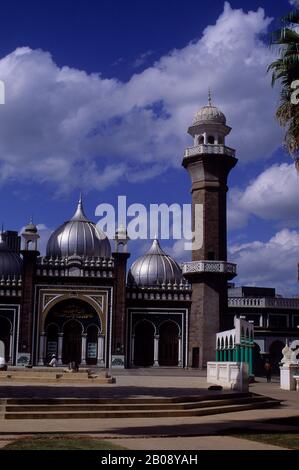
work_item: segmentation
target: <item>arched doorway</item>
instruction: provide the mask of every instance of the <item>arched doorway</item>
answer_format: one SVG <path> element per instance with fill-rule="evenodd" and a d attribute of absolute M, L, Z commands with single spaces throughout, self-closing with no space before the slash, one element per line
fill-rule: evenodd
<path fill-rule="evenodd" d="M 9 320 L 7 318 L 0 316 L 0 340 L 3 341 L 5 349 L 5 361 L 9 363 L 10 357 L 10 346 L 11 328 L 11 324 Z"/>
<path fill-rule="evenodd" d="M 70 320 L 64 325 L 63 332 L 63 348 L 62 361 L 64 364 L 68 364 L 74 361 L 78 364 L 82 363 L 81 362 L 81 353 L 82 343 L 81 345 L 82 337 L 82 325 L 76 320 Z"/>
<path fill-rule="evenodd" d="M 253 348 L 253 374 L 257 376 L 264 375 L 264 366 L 262 357 L 260 351 L 260 346 L 256 343 L 254 343 Z"/>
<path fill-rule="evenodd" d="M 161 325 L 159 331 L 159 366 L 178 366 L 178 343 L 179 343 L 178 339 L 179 331 L 178 325 L 172 321 L 167 321 Z"/>
<path fill-rule="evenodd" d="M 155 330 L 153 324 L 147 320 L 143 320 L 138 323 L 135 327 L 135 332 L 134 355 L 134 365 L 141 367 L 148 367 L 154 365 L 154 338 Z"/>
<path fill-rule="evenodd" d="M 281 362 L 282 356 L 283 358 L 282 350 L 285 346 L 285 345 L 282 341 L 276 340 L 271 345 L 269 349 L 270 362 L 272 366 L 272 372 L 275 373 L 279 373 L 279 363 Z"/>

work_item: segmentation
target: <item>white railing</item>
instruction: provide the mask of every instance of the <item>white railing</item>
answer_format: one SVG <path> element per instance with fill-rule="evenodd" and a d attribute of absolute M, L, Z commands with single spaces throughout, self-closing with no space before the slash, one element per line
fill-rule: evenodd
<path fill-rule="evenodd" d="M 193 156 L 199 154 L 217 154 L 221 155 L 222 154 L 234 157 L 235 155 L 235 150 L 231 148 L 224 145 L 218 144 L 200 144 L 200 145 L 192 147 L 186 148 L 184 155 L 184 157 L 188 157 Z"/>
<path fill-rule="evenodd" d="M 299 309 L 299 299 L 287 298 L 272 298 L 268 297 L 260 298 L 233 297 L 232 297 L 228 297 L 228 306 L 230 307 L 257 308 L 266 308 L 295 309 Z"/>
<path fill-rule="evenodd" d="M 237 275 L 237 265 L 232 263 L 221 261 L 217 261 L 203 260 L 201 261 L 196 261 L 186 262 L 181 265 L 182 270 L 183 274 L 207 272 L 212 273 L 227 273 Z"/>

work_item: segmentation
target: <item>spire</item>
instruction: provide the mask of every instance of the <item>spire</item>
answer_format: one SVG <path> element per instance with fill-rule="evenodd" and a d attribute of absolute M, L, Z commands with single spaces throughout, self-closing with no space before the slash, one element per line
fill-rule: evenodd
<path fill-rule="evenodd" d="M 83 204 L 83 200 L 82 193 L 80 193 L 80 195 L 77 208 L 75 213 L 71 220 L 74 221 L 88 221 L 88 220 L 84 212 Z"/>
<path fill-rule="evenodd" d="M 208 105 L 211 106 L 212 106 L 211 90 L 209 87 L 208 94 Z"/>

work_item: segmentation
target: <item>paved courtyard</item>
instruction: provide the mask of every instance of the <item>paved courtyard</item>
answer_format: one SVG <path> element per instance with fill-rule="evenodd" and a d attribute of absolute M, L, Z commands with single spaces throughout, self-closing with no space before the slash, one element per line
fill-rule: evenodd
<path fill-rule="evenodd" d="M 0 441 L 3 442 L 21 435 L 57 433 L 91 435 L 110 440 L 131 449 L 257 449 L 270 449 L 274 446 L 232 437 L 225 435 L 245 432 L 299 432 L 299 393 L 282 391 L 277 380 L 269 384 L 262 378 L 250 386 L 250 391 L 283 400 L 282 406 L 277 408 L 260 409 L 207 416 L 167 418 L 78 419 L 28 420 L 0 420 Z M 138 397 L 179 396 L 195 395 L 208 392 L 205 377 L 192 371 L 181 371 L 165 369 L 163 373 L 154 371 L 135 371 L 115 372 L 117 383 L 98 386 L 66 386 L 57 385 L 49 387 L 28 385 L 0 386 L 0 397 L 42 397 L 49 396 L 49 391 L 53 397 L 63 396 L 74 397 Z"/>

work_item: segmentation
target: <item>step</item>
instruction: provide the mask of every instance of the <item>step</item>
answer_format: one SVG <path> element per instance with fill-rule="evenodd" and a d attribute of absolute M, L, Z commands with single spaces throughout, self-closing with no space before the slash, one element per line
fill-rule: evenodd
<path fill-rule="evenodd" d="M 257 396 L 262 396 L 248 392 L 218 392 L 214 394 L 211 393 L 203 395 L 199 395 L 160 397 L 148 397 L 144 396 L 125 398 L 113 398 L 109 397 L 101 398 L 77 398 L 73 397 L 67 398 L 68 397 L 58 398 L 7 398 L 6 401 L 8 405 L 44 404 L 89 404 L 111 404 L 112 402 L 115 404 L 124 404 L 147 403 L 151 404 L 154 403 L 180 403 L 195 402 L 209 400 L 219 400 L 233 398 L 235 399 L 240 398 L 245 398 Z"/>
<path fill-rule="evenodd" d="M 30 412 L 12 413 L 6 412 L 4 416 L 5 419 L 13 419 L 17 420 L 22 419 L 94 419 L 125 418 L 146 418 L 177 417 L 182 417 L 201 416 L 226 413 L 249 410 L 252 409 L 265 408 L 279 406 L 280 402 L 276 400 L 268 399 L 269 400 L 243 404 L 235 404 L 201 408 L 202 409 L 178 410 L 152 410 L 144 411 L 140 410 L 132 411 L 105 411 L 81 412 L 83 411 L 71 412 Z"/>
<path fill-rule="evenodd" d="M 35 377 L 29 376 L 31 377 L 25 376 L 9 376 L 0 378 L 0 383 L 4 382 L 5 383 L 9 382 L 26 383 L 30 383 L 32 382 L 40 384 L 60 383 L 69 384 L 67 383 L 86 384 L 91 383 L 106 384 L 110 384 L 115 383 L 115 378 L 111 377 L 110 378 L 100 377 L 86 377 L 78 379 L 75 374 L 74 375 L 65 377 L 66 376 L 56 377 L 41 377 L 37 376 Z"/>
<path fill-rule="evenodd" d="M 24 405 L 13 405 L 7 404 L 6 409 L 7 412 L 12 412 L 16 413 L 23 412 L 44 412 L 46 413 L 60 411 L 73 411 L 77 412 L 84 411 L 106 411 L 153 410 L 157 409 L 159 410 L 176 409 L 180 410 L 193 409 L 207 407 L 212 407 L 216 405 L 215 400 L 208 400 L 206 401 L 202 401 L 175 403 L 147 403 L 123 404 L 119 403 L 101 404 L 41 404 L 34 405 L 32 404 Z M 267 397 L 261 397 L 251 397 L 235 399 L 234 400 L 230 399 L 217 400 L 217 406 L 224 406 L 232 404 L 253 403 L 267 401 Z"/>

